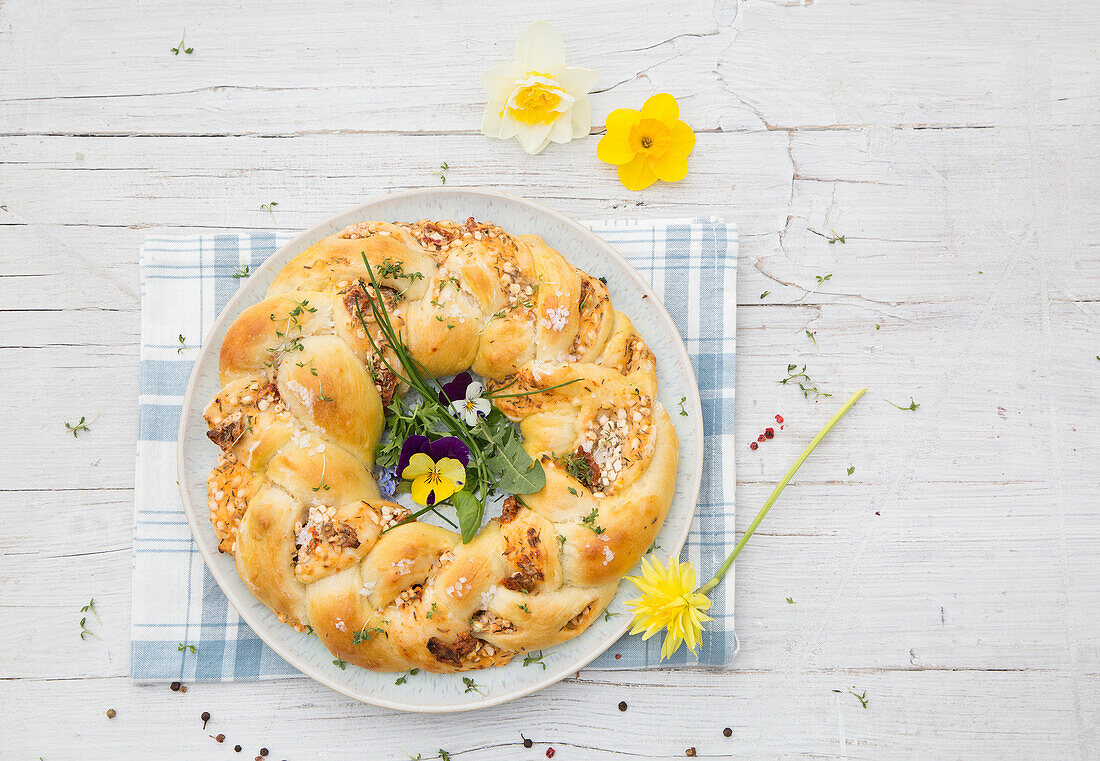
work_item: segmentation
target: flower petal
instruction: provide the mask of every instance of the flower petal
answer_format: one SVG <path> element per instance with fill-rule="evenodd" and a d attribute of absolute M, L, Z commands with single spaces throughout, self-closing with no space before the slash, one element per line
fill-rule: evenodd
<path fill-rule="evenodd" d="M 429 474 L 435 469 L 436 465 L 435 461 L 425 453 L 418 452 L 411 456 L 409 464 L 401 471 L 402 478 L 409 480 L 414 480 Z"/>
<path fill-rule="evenodd" d="M 476 414 L 483 416 L 487 416 L 491 411 L 491 404 L 489 400 L 484 398 L 479 398 L 473 402 L 473 409 Z"/>
<path fill-rule="evenodd" d="M 469 449 L 465 443 L 460 439 L 456 437 L 443 437 L 429 444 L 429 453 L 436 463 L 440 462 L 443 458 L 451 458 L 458 461 L 464 466 L 469 463 Z"/>
<path fill-rule="evenodd" d="M 668 153 L 673 153 L 685 157 L 691 153 L 696 143 L 696 135 L 688 125 L 681 121 L 677 121 L 671 128 L 670 141 L 668 149 Z"/>
<path fill-rule="evenodd" d="M 591 132 L 591 119 L 590 106 L 587 97 L 578 99 L 573 108 L 571 114 L 571 119 L 572 135 L 574 139 L 585 137 Z"/>
<path fill-rule="evenodd" d="M 512 62 L 498 64 L 482 74 L 481 83 L 489 95 L 490 100 L 506 100 L 508 96 L 515 87 L 515 81 L 527 72 L 513 60 Z"/>
<path fill-rule="evenodd" d="M 560 34 L 547 22 L 540 20 L 529 25 L 518 39 L 515 50 L 515 60 L 526 71 L 536 71 L 545 72 L 554 67 L 564 65 L 565 61 L 565 46 Z"/>
<path fill-rule="evenodd" d="M 455 487 L 460 488 L 464 486 L 466 473 L 462 463 L 457 460 L 448 457 L 440 459 L 436 464 L 436 471 L 440 480 L 452 482 Z"/>
<path fill-rule="evenodd" d="M 557 143 L 566 143 L 573 139 L 573 129 L 571 116 L 564 114 L 553 123 L 548 139 L 552 142 Z"/>
<path fill-rule="evenodd" d="M 411 488 L 411 496 L 415 503 L 427 506 L 435 504 L 438 500 L 435 491 L 436 484 L 428 475 L 424 475 L 413 480 Z"/>
<path fill-rule="evenodd" d="M 618 174 L 620 181 L 627 189 L 636 191 L 644 189 L 653 184 L 658 178 L 650 167 L 649 156 L 639 155 L 629 162 L 618 165 Z"/>
<path fill-rule="evenodd" d="M 600 139 L 597 145 L 597 158 L 605 163 L 617 165 L 627 164 L 635 158 L 636 152 L 630 142 L 629 133 L 619 132 L 613 133 L 609 132 Z"/>
<path fill-rule="evenodd" d="M 484 385 L 477 381 L 469 381 L 464 390 L 464 399 L 468 400 L 480 398 L 484 390 Z M 468 373 L 465 373 L 468 379 L 470 377 Z"/>
<path fill-rule="evenodd" d="M 553 124 L 527 124 L 515 121 L 516 134 L 521 146 L 528 154 L 533 155 L 540 153 L 549 143 L 549 135 Z"/>
<path fill-rule="evenodd" d="M 397 473 L 403 473 L 408 466 L 412 455 L 418 452 L 426 452 L 431 441 L 425 436 L 413 434 L 408 437 L 403 444 L 396 470 Z"/>
<path fill-rule="evenodd" d="M 679 110 L 678 105 L 674 97 L 666 93 L 659 93 L 647 99 L 640 112 L 644 117 L 653 118 L 670 126 L 679 119 Z"/>
<path fill-rule="evenodd" d="M 457 375 L 449 382 L 442 385 L 442 391 L 439 395 L 440 404 L 445 404 L 457 400 L 464 399 L 468 388 L 473 380 L 472 375 L 468 372 L 462 372 Z"/>
<path fill-rule="evenodd" d="M 598 72 L 590 69 L 575 67 L 566 67 L 554 76 L 562 88 L 578 101 L 591 92 L 599 78 Z"/>
<path fill-rule="evenodd" d="M 641 112 L 633 109 L 620 108 L 616 109 L 609 113 L 605 120 L 605 124 L 608 134 L 619 132 L 624 132 L 628 135 L 631 128 L 637 124 L 641 118 Z"/>
<path fill-rule="evenodd" d="M 676 182 L 684 179 L 688 171 L 688 166 L 686 158 L 667 154 L 659 158 L 651 157 L 650 162 L 650 166 L 657 178 L 663 181 L 670 182 Z"/>

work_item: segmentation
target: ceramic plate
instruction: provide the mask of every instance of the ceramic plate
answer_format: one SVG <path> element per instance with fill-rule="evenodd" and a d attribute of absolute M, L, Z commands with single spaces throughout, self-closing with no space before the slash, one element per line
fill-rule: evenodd
<path fill-rule="evenodd" d="M 397 687 L 394 676 L 350 666 L 343 672 L 333 665 L 333 658 L 316 637 L 305 635 L 284 624 L 248 590 L 238 576 L 232 556 L 218 553 L 216 538 L 208 519 L 206 480 L 219 451 L 207 438 L 201 411 L 218 390 L 218 352 L 227 328 L 243 309 L 262 300 L 273 278 L 289 260 L 311 245 L 353 223 L 372 220 L 466 219 L 471 216 L 496 223 L 513 234 L 537 234 L 579 268 L 606 276 L 614 305 L 629 316 L 658 359 L 659 401 L 673 411 L 683 396 L 690 416 L 672 415 L 680 441 L 680 456 L 674 500 L 657 542 L 675 556 L 686 539 L 700 489 L 703 457 L 703 431 L 695 422 L 703 418 L 693 370 L 677 328 L 646 281 L 609 245 L 585 227 L 539 204 L 489 190 L 440 188 L 398 193 L 352 208 L 298 235 L 256 270 L 222 312 L 205 341 L 192 371 L 182 410 L 177 453 L 182 500 L 196 542 L 214 578 L 245 621 L 267 645 L 304 674 L 333 689 L 361 701 L 388 708 L 422 712 L 455 712 L 496 705 L 531 693 L 576 672 L 612 645 L 629 627 L 623 601 L 634 588 L 628 583 L 621 585 L 608 610 L 625 614 L 606 619 L 600 616 L 582 635 L 544 652 L 546 669 L 523 667 L 520 656 L 506 666 L 476 671 L 476 680 L 484 694 L 466 693 L 459 674 L 420 674 Z"/>

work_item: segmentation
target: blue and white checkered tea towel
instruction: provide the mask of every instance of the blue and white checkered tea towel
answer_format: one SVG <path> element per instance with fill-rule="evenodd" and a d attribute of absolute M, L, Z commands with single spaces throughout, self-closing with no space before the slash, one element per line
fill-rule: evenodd
<path fill-rule="evenodd" d="M 198 344 L 222 309 L 246 280 L 233 276 L 246 266 L 256 268 L 294 235 L 291 231 L 148 238 L 141 255 L 142 310 L 138 439 L 136 479 L 131 676 L 140 681 L 241 681 L 295 676 L 299 673 L 263 644 L 230 606 L 194 545 L 176 487 L 175 441 L 184 392 Z M 652 284 L 679 328 L 694 365 L 702 401 L 707 453 L 699 502 L 684 552 L 704 578 L 717 568 L 735 543 L 733 446 L 737 227 L 716 219 L 592 222 L 587 225 L 612 245 Z M 732 573 L 712 594 L 711 622 L 696 657 L 683 647 L 665 666 L 714 666 L 728 663 L 735 652 Z M 626 636 L 593 662 L 590 668 L 641 668 L 659 665 L 661 635 L 648 641 Z"/>

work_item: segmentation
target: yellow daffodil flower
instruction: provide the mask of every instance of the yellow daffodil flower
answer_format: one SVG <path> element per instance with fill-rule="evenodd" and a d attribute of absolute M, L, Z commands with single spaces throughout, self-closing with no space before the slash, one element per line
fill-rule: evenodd
<path fill-rule="evenodd" d="M 667 632 L 661 650 L 661 660 L 670 657 L 685 641 L 693 654 L 701 637 L 703 622 L 713 620 L 703 612 L 710 608 L 711 602 L 705 595 L 695 591 L 695 570 L 690 563 L 680 563 L 677 558 L 670 558 L 667 568 L 656 562 L 643 559 L 641 577 L 627 577 L 642 593 L 642 597 L 627 601 L 626 605 L 634 611 L 631 634 L 643 633 L 643 640 L 647 640 L 663 629 Z"/>
<path fill-rule="evenodd" d="M 597 156 L 602 162 L 617 165 L 619 179 L 625 187 L 631 190 L 643 190 L 658 180 L 674 182 L 684 179 L 687 172 L 687 157 L 693 150 L 696 140 L 695 134 L 687 124 L 679 120 L 678 104 L 672 95 L 661 93 L 648 98 L 640 111 L 629 109 L 616 109 L 609 114 L 606 121 L 607 132 L 597 145 Z"/>
<path fill-rule="evenodd" d="M 537 21 L 529 26 L 517 41 L 514 61 L 496 66 L 483 75 L 482 83 L 489 96 L 482 124 L 482 133 L 487 136 L 505 139 L 516 137 L 527 154 L 539 154 L 550 142 L 563 143 L 588 135 L 590 129 L 590 110 L 587 96 L 598 79 L 598 73 L 588 69 L 565 66 L 565 47 L 559 33 L 545 21 Z"/>
<path fill-rule="evenodd" d="M 425 453 L 416 453 L 411 456 L 408 464 L 401 473 L 402 478 L 412 481 L 411 488 L 411 496 L 416 503 L 427 506 L 436 504 L 447 499 L 463 488 L 465 481 L 465 469 L 460 461 L 449 457 L 444 457 L 436 461 Z"/>
<path fill-rule="evenodd" d="M 642 597 L 626 601 L 627 606 L 633 610 L 631 634 L 643 633 L 643 640 L 647 640 L 662 630 L 667 631 L 661 653 L 661 660 L 672 656 L 685 641 L 693 654 L 703 632 L 703 622 L 713 620 L 704 613 L 712 604 L 706 595 L 720 583 L 737 557 L 786 486 L 805 461 L 827 434 L 863 395 L 867 389 L 859 389 L 840 409 L 806 447 L 778 484 L 717 572 L 707 583 L 695 589 L 696 575 L 692 564 L 671 557 L 667 568 L 656 561 L 642 560 L 642 577 L 626 577 L 642 593 Z"/>

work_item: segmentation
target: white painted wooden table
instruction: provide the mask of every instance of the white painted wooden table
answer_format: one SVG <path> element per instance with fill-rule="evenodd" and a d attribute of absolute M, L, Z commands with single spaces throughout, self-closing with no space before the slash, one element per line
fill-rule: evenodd
<path fill-rule="evenodd" d="M 276 759 L 401 758 L 447 750 L 459 760 L 542 758 L 548 743 L 560 761 L 620 756 L 748 758 L 1095 759 L 1100 753 L 1100 358 L 1100 178 L 1098 130 L 1100 3 L 1069 0 L 842 0 L 522 3 L 162 2 L 7 0 L 0 2 L 0 385 L 3 389 L 0 698 L 0 758 L 251 758 L 265 745 Z M 358 705 L 305 679 L 253 684 L 193 684 L 186 694 L 132 684 L 127 675 L 133 463 L 137 408 L 138 246 L 148 234 L 301 227 L 382 192 L 436 184 L 444 160 L 450 185 L 486 185 L 540 200 L 579 218 L 721 214 L 741 225 L 737 438 L 747 443 L 779 411 L 789 423 L 782 437 L 737 457 L 739 520 L 745 526 L 781 473 L 840 398 L 863 384 L 872 390 L 805 467 L 737 563 L 739 657 L 727 671 L 586 672 L 539 694 L 481 714 L 422 718 Z M 595 158 L 595 137 L 528 158 L 516 145 L 480 137 L 480 72 L 509 55 L 516 35 L 540 14 L 564 33 L 572 63 L 601 71 L 593 123 L 660 90 L 674 93 L 699 138 L 686 181 L 631 194 Z M 778 382 L 791 361 L 837 397 L 817 406 Z M 103 641 L 77 639 L 78 607 L 95 596 Z M 91 432 L 73 440 L 62 424 L 87 415 Z M 170 54 L 184 27 L 194 54 Z M 867 709 L 845 691 L 867 692 Z M 274 221 L 259 205 L 277 201 Z M 833 277 L 811 294 L 817 274 Z"/>

